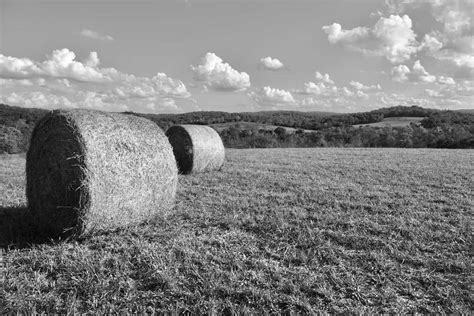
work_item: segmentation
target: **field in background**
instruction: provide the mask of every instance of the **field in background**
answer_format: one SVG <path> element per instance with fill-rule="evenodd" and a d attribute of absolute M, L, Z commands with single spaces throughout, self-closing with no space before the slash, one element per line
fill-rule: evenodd
<path fill-rule="evenodd" d="M 213 127 L 216 131 L 220 132 L 227 128 L 234 127 L 240 130 L 258 130 L 262 129 L 266 131 L 273 131 L 279 127 L 284 128 L 288 134 L 294 134 L 298 129 L 290 127 L 266 124 L 250 122 L 246 122 L 240 121 L 242 122 L 234 122 L 222 123 L 210 124 L 209 126 Z M 314 130 L 301 129 L 307 133 L 314 132 Z"/>
<path fill-rule="evenodd" d="M 353 127 L 369 126 L 374 127 L 384 127 L 388 126 L 395 127 L 406 127 L 410 125 L 412 123 L 420 123 L 426 117 L 386 117 L 380 122 L 373 123 L 367 124 L 363 124 L 353 125 Z"/>
<path fill-rule="evenodd" d="M 0 290 L 0 307 L 6 310 L 62 312 L 149 311 L 174 311 L 198 313 L 247 312 L 257 313 L 290 311 L 312 313 L 320 311 L 369 313 L 374 312 L 406 313 L 411 312 L 469 312 L 473 310 L 472 283 L 472 225 L 473 150 L 435 150 L 314 148 L 296 149 L 227 150 L 227 161 L 222 171 L 188 176 L 180 176 L 176 206 L 174 210 L 140 226 L 98 234 L 79 241 L 66 241 L 32 245 L 8 251 L 4 258 L 7 268 L 4 285 Z M 0 156 L 0 221 L 15 220 L 15 212 L 24 212 L 24 156 Z M 17 241 L 23 236 L 14 236 Z"/>

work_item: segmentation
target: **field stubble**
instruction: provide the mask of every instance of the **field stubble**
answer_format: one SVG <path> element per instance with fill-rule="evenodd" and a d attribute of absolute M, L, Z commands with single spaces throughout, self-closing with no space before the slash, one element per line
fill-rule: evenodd
<path fill-rule="evenodd" d="M 307 313 L 322 311 L 337 312 L 469 312 L 473 310 L 472 271 L 473 236 L 471 227 L 473 214 L 472 188 L 473 184 L 472 150 L 337 149 L 302 149 L 226 150 L 227 160 L 222 171 L 179 177 L 176 209 L 140 226 L 97 234 L 81 240 L 25 244 L 24 236 L 4 233 L 2 243 L 10 243 L 10 249 L 4 257 L 7 270 L 0 296 L 0 305 L 4 310 L 73 312 L 88 311 L 116 311 L 263 312 L 297 311 Z M 1 175 L 0 226 L 4 227 L 9 215 L 24 211 L 24 156 L 2 156 L 0 160 Z"/>

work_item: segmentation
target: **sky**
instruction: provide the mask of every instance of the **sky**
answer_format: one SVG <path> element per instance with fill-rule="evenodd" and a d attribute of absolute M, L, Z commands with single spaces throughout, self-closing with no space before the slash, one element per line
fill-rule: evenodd
<path fill-rule="evenodd" d="M 93 0 L 0 0 L 0 103 L 25 107 L 52 109 L 88 108 L 109 111 L 131 111 L 149 113 L 178 113 L 194 111 L 222 111 L 233 112 L 279 110 L 340 112 L 359 112 L 399 105 L 413 105 L 441 109 L 474 109 L 474 50 L 472 21 L 474 5 L 472 0 L 188 0 Z"/>

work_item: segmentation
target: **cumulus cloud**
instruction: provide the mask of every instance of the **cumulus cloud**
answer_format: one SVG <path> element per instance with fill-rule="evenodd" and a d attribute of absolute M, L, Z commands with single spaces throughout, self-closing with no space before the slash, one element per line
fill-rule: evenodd
<path fill-rule="evenodd" d="M 420 50 L 425 50 L 427 54 L 460 70 L 458 77 L 471 77 L 474 73 L 474 43 L 472 39 L 474 35 L 474 29 L 472 26 L 472 12 L 474 12 L 474 2 L 470 0 L 393 0 L 391 1 L 385 1 L 389 12 L 401 14 L 415 8 L 421 8 L 432 16 L 442 26 L 433 25 L 433 30 L 424 35 Z"/>
<path fill-rule="evenodd" d="M 318 71 L 315 72 L 314 80 L 315 82 L 309 81 L 311 82 L 304 83 L 303 88 L 299 90 L 297 89 L 294 90 L 295 93 L 313 95 L 327 95 L 333 93 L 337 93 L 338 89 L 335 85 L 335 83 L 330 77 L 327 73 L 323 74 Z"/>
<path fill-rule="evenodd" d="M 75 60 L 76 56 L 75 53 L 66 48 L 59 50 L 54 50 L 49 59 L 39 65 L 46 75 L 53 77 L 57 77 L 74 79 L 80 81 L 100 81 L 106 79 L 100 71 L 94 67 L 98 66 L 92 63 L 92 66 L 76 61 Z M 87 63 L 91 64 L 90 55 Z M 96 53 L 94 57 L 97 57 Z"/>
<path fill-rule="evenodd" d="M 82 29 L 80 33 L 83 37 L 91 39 L 107 41 L 112 41 L 115 39 L 111 36 L 106 34 L 101 34 L 98 32 L 88 29 Z"/>
<path fill-rule="evenodd" d="M 30 78 L 42 74 L 43 70 L 38 67 L 34 62 L 27 58 L 18 58 L 9 56 L 5 56 L 2 54 L 0 54 L 0 78 L 8 78 L 17 79 Z"/>
<path fill-rule="evenodd" d="M 434 83 L 436 82 L 440 84 L 455 84 L 454 78 L 442 76 L 436 77 L 425 70 L 418 59 L 413 65 L 412 69 L 405 65 L 399 65 L 392 68 L 391 73 L 393 81 L 402 82 L 425 83 Z"/>
<path fill-rule="evenodd" d="M 380 85 L 381 84 L 373 85 L 365 85 L 357 81 L 351 81 L 349 84 L 354 88 L 357 90 L 380 90 L 382 89 Z"/>
<path fill-rule="evenodd" d="M 319 95 L 323 94 L 326 90 L 327 89 L 326 85 L 323 84 L 325 83 L 321 83 L 307 82 L 306 84 L 305 82 L 302 90 L 295 90 L 295 92 L 303 94 L 315 95 Z"/>
<path fill-rule="evenodd" d="M 411 8 L 418 8 L 424 6 L 428 6 L 435 20 L 443 24 L 443 32 L 454 34 L 461 34 L 464 32 L 469 32 L 471 27 L 472 11 L 473 13 L 474 3 L 470 0 L 392 0 L 385 3 L 389 12 L 398 14 L 406 11 Z"/>
<path fill-rule="evenodd" d="M 76 60 L 75 53 L 67 49 L 56 50 L 43 61 L 39 62 L 26 58 L 19 58 L 0 55 L 0 80 L 2 80 L 2 91 L 4 102 L 15 105 L 50 108 L 88 107 L 97 109 L 118 111 L 125 110 L 153 112 L 179 110 L 175 100 L 181 99 L 180 103 L 195 109 L 194 101 L 190 99 L 191 95 L 182 81 L 170 77 L 163 73 L 158 73 L 152 77 L 143 77 L 121 72 L 113 68 L 99 68 L 100 62 L 97 52 L 92 52 L 81 62 Z"/>
<path fill-rule="evenodd" d="M 278 106 L 292 104 L 296 102 L 292 94 L 288 91 L 281 89 L 272 88 L 267 86 L 260 89 L 250 92 L 248 95 L 258 103 L 262 105 L 267 105 Z"/>
<path fill-rule="evenodd" d="M 250 87 L 250 76 L 245 72 L 240 72 L 232 68 L 228 63 L 224 63 L 222 59 L 213 53 L 207 53 L 202 59 L 200 65 L 195 66 L 191 66 L 191 68 L 194 73 L 195 80 L 202 81 L 207 87 L 215 90 L 232 91 L 239 91 L 244 90 Z"/>
<path fill-rule="evenodd" d="M 335 44 L 339 43 L 348 48 L 362 53 L 367 55 L 378 56 L 383 56 L 392 63 L 400 63 L 409 60 L 419 49 L 419 44 L 416 39 L 416 35 L 412 28 L 412 21 L 408 15 L 398 16 L 400 15 L 391 15 L 388 18 L 382 17 L 377 21 L 373 27 L 357 27 L 350 30 L 344 30 L 340 24 L 336 23 L 321 27 L 328 36 L 329 43 Z"/>
<path fill-rule="evenodd" d="M 420 50 L 425 50 L 429 52 L 434 52 L 438 51 L 443 47 L 443 43 L 439 40 L 435 34 L 425 34 L 420 46 Z"/>
<path fill-rule="evenodd" d="M 335 81 L 331 79 L 329 74 L 323 74 L 316 72 L 314 77 L 314 81 L 304 83 L 302 89 L 295 89 L 291 90 L 294 94 L 296 102 L 296 109 L 311 111 L 317 110 L 326 111 L 358 111 L 376 108 L 376 103 L 371 101 L 375 95 L 379 94 L 382 87 L 379 85 L 368 86 L 356 81 L 351 81 L 349 86 L 338 86 Z"/>
<path fill-rule="evenodd" d="M 333 85 L 334 83 L 335 82 L 331 79 L 330 78 L 329 74 L 324 74 L 324 75 L 317 71 L 316 73 L 315 71 L 315 79 L 319 82 L 321 82 L 327 84 Z"/>
<path fill-rule="evenodd" d="M 268 56 L 269 57 L 262 58 L 260 59 L 259 64 L 259 65 L 265 69 L 276 71 L 284 68 L 284 64 L 279 60 L 275 58 Z"/>
<path fill-rule="evenodd" d="M 45 77 L 50 77 L 67 78 L 82 81 L 100 81 L 108 79 L 96 68 L 99 62 L 96 53 L 92 52 L 86 62 L 82 63 L 75 60 L 76 54 L 65 47 L 64 49 L 56 50 L 52 52 L 48 59 L 42 62 L 38 62 L 25 58 L 17 58 L 0 54 L 0 77 L 16 79 L 24 78 Z"/>

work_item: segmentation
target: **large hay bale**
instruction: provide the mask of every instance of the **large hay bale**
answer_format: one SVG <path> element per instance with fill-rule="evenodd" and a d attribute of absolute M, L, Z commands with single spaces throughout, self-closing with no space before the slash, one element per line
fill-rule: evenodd
<path fill-rule="evenodd" d="M 170 128 L 166 132 L 174 153 L 180 173 L 187 174 L 193 172 L 201 172 L 220 169 L 224 163 L 225 157 L 225 150 L 221 139 L 218 133 L 210 127 L 199 125 L 177 125 Z"/>
<path fill-rule="evenodd" d="M 177 169 L 171 146 L 162 130 L 154 123 L 146 119 L 134 116 L 85 110 L 60 111 L 56 110 L 49 113 L 37 123 L 33 132 L 26 162 L 27 188 L 27 197 L 30 209 L 40 228 L 52 235 L 82 235 L 97 230 L 108 229 L 138 223 L 173 206 L 177 183 Z"/>

